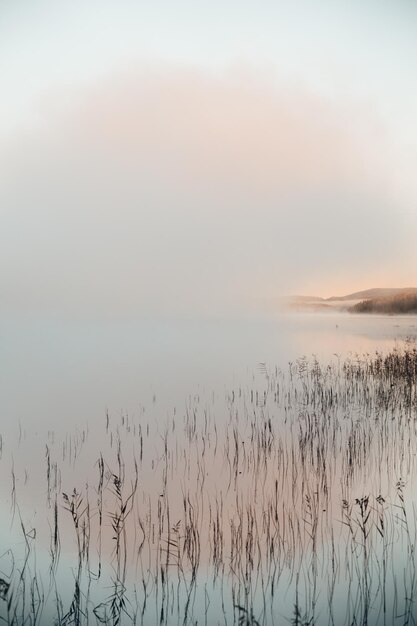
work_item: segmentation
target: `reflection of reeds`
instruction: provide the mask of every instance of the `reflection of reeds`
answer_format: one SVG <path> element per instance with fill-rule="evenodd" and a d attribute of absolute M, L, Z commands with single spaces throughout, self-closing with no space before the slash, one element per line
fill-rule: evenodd
<path fill-rule="evenodd" d="M 143 410 L 139 422 L 123 414 L 118 424 L 107 413 L 104 430 L 110 446 L 97 458 L 94 483 L 79 477 L 83 489 L 59 492 L 64 468 L 57 464 L 59 444 L 51 437 L 46 448 L 46 515 L 49 525 L 49 584 L 36 561 L 36 528 L 23 522 L 18 504 L 19 478 L 12 463 L 10 499 L 12 524 L 18 520 L 25 547 L 20 556 L 14 548 L 12 569 L 4 574 L 0 555 L 0 615 L 7 624 L 41 624 L 42 614 L 53 611 L 56 624 L 86 624 L 90 620 L 106 624 L 193 623 L 198 619 L 250 626 L 280 623 L 282 618 L 293 624 L 392 624 L 397 615 L 407 625 L 415 622 L 416 575 L 415 558 L 417 518 L 410 490 L 415 487 L 417 442 L 417 351 L 410 345 L 383 355 L 356 357 L 328 365 L 302 358 L 291 364 L 287 373 L 260 365 L 261 382 L 229 391 L 221 408 L 198 397 L 189 398 L 183 419 L 178 413 L 164 425 L 150 423 Z M 89 442 L 87 431 L 67 436 L 62 444 L 62 463 L 73 469 Z M 72 552 L 73 590 L 62 588 L 63 555 Z"/>

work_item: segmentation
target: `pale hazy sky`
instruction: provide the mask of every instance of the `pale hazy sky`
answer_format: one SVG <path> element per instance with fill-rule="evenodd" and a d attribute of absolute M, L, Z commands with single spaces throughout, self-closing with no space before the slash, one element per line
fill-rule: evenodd
<path fill-rule="evenodd" d="M 1 1 L 0 6 L 0 288 L 2 309 L 12 311 L 130 314 L 237 310 L 261 299 L 289 292 L 329 294 L 374 286 L 417 286 L 417 118 L 417 4 L 409 0 L 224 1 L 56 0 Z"/>

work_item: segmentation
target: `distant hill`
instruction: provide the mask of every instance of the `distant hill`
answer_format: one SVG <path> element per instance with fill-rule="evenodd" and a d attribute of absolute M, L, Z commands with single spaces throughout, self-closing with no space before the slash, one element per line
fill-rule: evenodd
<path fill-rule="evenodd" d="M 293 311 L 308 311 L 312 312 L 317 311 L 347 311 L 355 313 L 379 313 L 384 314 L 407 313 L 417 313 L 417 287 L 406 287 L 404 288 L 373 288 L 348 294 L 341 296 L 334 296 L 327 298 L 312 296 L 297 295 L 284 299 L 286 307 Z"/>
<path fill-rule="evenodd" d="M 417 288 L 411 292 L 403 292 L 397 295 L 393 295 L 363 300 L 349 308 L 349 311 L 353 313 L 400 314 L 417 314 Z"/>
<path fill-rule="evenodd" d="M 286 308 L 293 311 L 297 311 L 301 312 L 308 311 L 312 312 L 319 311 L 330 311 L 334 308 L 329 304 L 324 303 L 326 302 L 320 301 L 312 301 L 308 300 L 304 301 L 295 301 L 289 300 L 286 304 Z"/>
<path fill-rule="evenodd" d="M 290 297 L 293 302 L 324 302 L 325 300 L 324 298 L 320 297 L 312 296 L 296 295 Z"/>
<path fill-rule="evenodd" d="M 381 298 L 395 296 L 401 294 L 417 294 L 417 288 L 411 287 L 406 288 L 374 288 L 362 291 L 352 293 L 347 295 L 341 296 L 334 296 L 324 300 L 328 302 L 335 301 L 360 300 L 367 300 L 377 298 Z"/>

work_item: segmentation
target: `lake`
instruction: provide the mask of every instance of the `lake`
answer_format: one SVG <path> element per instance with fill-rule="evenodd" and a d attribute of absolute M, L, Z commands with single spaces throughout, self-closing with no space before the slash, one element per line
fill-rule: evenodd
<path fill-rule="evenodd" d="M 81 320 L 5 318 L 1 326 L 1 473 L 0 614 L 8 623 L 209 624 L 350 624 L 411 623 L 416 616 L 412 602 L 416 586 L 414 545 L 417 534 L 415 487 L 417 442 L 415 379 L 407 373 L 414 356 L 417 317 L 364 317 L 333 313 L 235 319 Z M 382 360 L 394 349 L 406 359 Z"/>
<path fill-rule="evenodd" d="M 19 421 L 31 428 L 47 427 L 59 429 L 68 423 L 80 425 L 102 419 L 104 411 L 136 413 L 139 407 L 153 401 L 154 396 L 168 408 L 183 405 L 187 396 L 201 390 L 207 393 L 228 389 L 236 381 L 243 383 L 258 370 L 259 362 L 285 368 L 290 361 L 303 356 L 328 359 L 337 354 L 361 353 L 387 349 L 398 341 L 417 334 L 417 317 L 363 317 L 337 314 L 282 315 L 272 318 L 205 320 L 97 320 L 81 321 L 17 317 L 1 320 L 0 336 L 1 354 L 1 408 L 4 425 Z"/>

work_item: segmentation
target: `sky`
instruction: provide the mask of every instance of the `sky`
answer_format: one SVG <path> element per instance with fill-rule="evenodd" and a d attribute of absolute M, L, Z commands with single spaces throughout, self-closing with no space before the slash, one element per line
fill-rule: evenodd
<path fill-rule="evenodd" d="M 78 315 L 217 314 L 253 309 L 291 292 L 329 296 L 377 286 L 417 286 L 417 185 L 414 171 L 417 154 L 417 80 L 417 5 L 409 0 L 226 1 L 152 1 L 126 0 L 0 1 L 0 289 L 3 311 Z"/>

